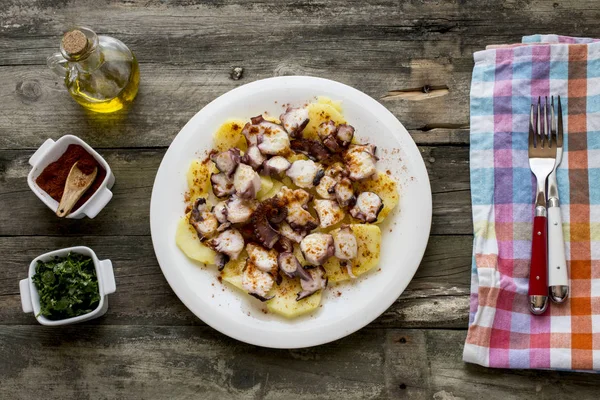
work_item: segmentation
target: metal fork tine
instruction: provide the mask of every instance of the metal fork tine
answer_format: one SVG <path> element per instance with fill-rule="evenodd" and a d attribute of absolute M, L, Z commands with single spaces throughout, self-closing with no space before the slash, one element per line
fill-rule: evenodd
<path fill-rule="evenodd" d="M 554 104 L 554 98 L 552 95 L 551 100 L 551 140 L 552 146 L 558 146 L 557 136 L 556 127 L 555 113 Z"/>
<path fill-rule="evenodd" d="M 543 108 L 544 110 L 543 130 L 542 135 L 545 146 L 551 147 L 550 146 L 550 135 L 548 127 L 548 106 L 549 106 L 547 97 L 545 97 L 545 103 Z"/>
<path fill-rule="evenodd" d="M 541 134 L 542 131 L 541 126 L 541 97 L 538 97 L 537 111 L 536 116 L 536 145 L 540 147 L 541 149 L 543 146 L 543 140 Z"/>
<path fill-rule="evenodd" d="M 563 129 L 562 110 L 560 96 L 558 96 L 558 110 L 557 114 L 558 123 L 557 121 L 558 141 L 558 146 L 561 147 L 563 146 Z"/>
<path fill-rule="evenodd" d="M 528 140 L 528 144 L 530 149 L 535 147 L 534 138 L 534 106 L 535 105 L 531 104 L 530 111 L 529 131 Z"/>

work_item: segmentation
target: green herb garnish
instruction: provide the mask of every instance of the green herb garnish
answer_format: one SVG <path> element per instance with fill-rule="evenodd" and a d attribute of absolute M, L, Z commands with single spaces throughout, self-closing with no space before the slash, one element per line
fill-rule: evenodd
<path fill-rule="evenodd" d="M 56 257 L 51 261 L 46 262 L 38 261 L 35 274 L 32 279 L 38 291 L 40 299 L 40 315 L 52 320 L 64 319 L 86 314 L 97 308 L 100 300 L 100 296 L 97 276 L 92 258 L 78 253 L 70 253 L 65 257 Z"/>

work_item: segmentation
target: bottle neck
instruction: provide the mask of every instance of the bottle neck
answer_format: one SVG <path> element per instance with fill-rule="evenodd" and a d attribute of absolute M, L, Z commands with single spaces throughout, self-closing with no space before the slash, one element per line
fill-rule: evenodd
<path fill-rule="evenodd" d="M 100 67 L 103 61 L 103 56 L 100 50 L 100 46 L 95 46 L 95 48 L 88 53 L 87 57 L 77 60 L 79 61 L 72 62 L 80 71 L 85 72 L 90 72 L 95 70 Z"/>
<path fill-rule="evenodd" d="M 84 27 L 76 27 L 64 35 L 61 44 L 61 52 L 63 56 L 70 65 L 83 72 L 89 72 L 95 70 L 102 64 L 103 58 L 99 43 L 99 39 L 95 32 L 88 28 Z"/>

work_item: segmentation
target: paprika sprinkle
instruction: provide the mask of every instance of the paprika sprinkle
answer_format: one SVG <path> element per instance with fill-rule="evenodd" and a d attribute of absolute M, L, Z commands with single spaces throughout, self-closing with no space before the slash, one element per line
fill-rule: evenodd
<path fill-rule="evenodd" d="M 106 170 L 97 162 L 95 158 L 91 155 L 80 145 L 70 144 L 60 158 L 47 166 L 37 178 L 36 183 L 40 188 L 58 202 L 61 200 L 65 186 L 66 180 L 73 165 L 78 161 L 78 168 L 85 174 L 91 174 L 96 166 L 98 169 L 97 176 L 92 184 L 75 205 L 71 211 L 75 211 L 85 203 L 98 189 L 103 182 L 106 176 Z"/>

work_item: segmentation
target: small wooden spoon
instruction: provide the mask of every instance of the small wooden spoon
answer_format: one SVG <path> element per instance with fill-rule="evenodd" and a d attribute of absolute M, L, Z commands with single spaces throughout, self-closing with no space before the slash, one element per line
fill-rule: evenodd
<path fill-rule="evenodd" d="M 91 174 L 84 174 L 77 165 L 77 161 L 72 167 L 67 178 L 64 191 L 56 213 L 57 216 L 64 217 L 69 214 L 71 210 L 77 202 L 91 185 L 94 182 L 99 168 L 95 167 Z"/>

